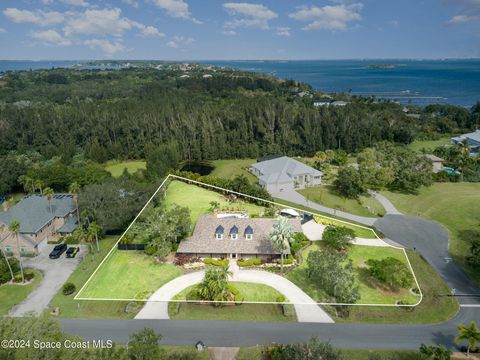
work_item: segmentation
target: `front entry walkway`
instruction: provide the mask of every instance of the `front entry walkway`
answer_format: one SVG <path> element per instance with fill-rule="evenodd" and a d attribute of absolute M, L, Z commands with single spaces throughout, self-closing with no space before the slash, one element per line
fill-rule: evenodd
<path fill-rule="evenodd" d="M 334 323 L 333 319 L 310 297 L 302 290 L 290 281 L 281 276 L 266 271 L 256 270 L 238 270 L 233 272 L 232 281 L 256 283 L 267 285 L 275 289 L 284 295 L 287 300 L 294 305 L 297 316 L 298 322 Z M 204 271 L 199 271 L 181 276 L 171 281 L 160 288 L 151 296 L 143 308 L 134 319 L 169 319 L 168 310 L 169 301 L 176 295 L 186 288 L 201 282 L 204 275 Z"/>

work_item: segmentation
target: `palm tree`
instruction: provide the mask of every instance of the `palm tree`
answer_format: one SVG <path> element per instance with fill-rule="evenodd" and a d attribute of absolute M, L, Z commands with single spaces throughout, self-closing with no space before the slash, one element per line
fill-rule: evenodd
<path fill-rule="evenodd" d="M 97 251 L 98 253 L 100 251 L 99 247 L 99 243 L 98 236 L 101 231 L 101 227 L 95 222 L 91 222 L 89 225 L 88 230 L 95 239 L 96 243 Z"/>
<path fill-rule="evenodd" d="M 54 194 L 54 192 L 51 188 L 47 187 L 43 190 L 43 195 L 47 198 L 49 205 L 50 211 L 52 214 L 52 207 L 51 202 L 53 198 Z"/>
<path fill-rule="evenodd" d="M 420 348 L 420 353 L 424 355 L 429 359 L 434 360 L 449 360 L 451 357 L 452 353 L 453 352 L 448 349 L 443 346 L 444 345 L 434 346 L 428 346 L 424 344 L 422 344 Z"/>
<path fill-rule="evenodd" d="M 40 180 L 38 179 L 34 181 L 34 187 L 40 191 L 40 195 L 43 196 L 43 190 L 44 182 Z"/>
<path fill-rule="evenodd" d="M 10 273 L 12 281 L 14 280 L 14 274 L 7 256 L 3 248 L 0 246 L 0 251 L 1 251 L 6 263 Z M 5 226 L 4 224 L 0 224 L 0 233 L 4 232 L 5 228 Z M 2 239 L 0 239 L 0 244 L 7 238 L 8 238 L 9 234 L 8 234 Z"/>
<path fill-rule="evenodd" d="M 34 180 L 31 178 L 25 175 L 21 175 L 20 177 L 19 175 L 18 181 L 23 187 L 26 193 L 30 193 L 30 189 L 32 189 L 32 193 L 36 192 L 35 191 Z"/>
<path fill-rule="evenodd" d="M 294 241 L 293 240 L 294 229 L 288 224 L 288 219 L 284 217 L 280 217 L 274 224 L 270 233 L 270 238 L 272 242 L 273 247 L 277 250 L 281 251 L 281 269 L 283 273 L 283 264 L 284 252 L 289 248 L 289 244 Z"/>
<path fill-rule="evenodd" d="M 458 325 L 459 334 L 456 338 L 455 341 L 458 343 L 465 340 L 468 341 L 467 353 L 467 357 L 469 357 L 470 350 L 475 347 L 476 343 L 480 341 L 480 329 L 477 328 L 474 321 L 471 321 L 469 326 L 468 327 L 462 324 Z"/>
<path fill-rule="evenodd" d="M 80 216 L 78 204 L 78 194 L 80 190 L 80 185 L 76 182 L 74 182 L 70 184 L 69 189 L 69 193 L 73 194 L 73 198 L 75 202 L 76 207 L 77 219 L 79 223 L 80 221 Z"/>
<path fill-rule="evenodd" d="M 22 282 L 23 284 L 25 281 L 23 269 L 23 264 L 22 264 L 20 248 L 19 239 L 18 235 L 20 231 L 20 223 L 15 220 L 11 222 L 9 226 L 9 230 L 13 235 L 16 240 L 18 253 L 19 263 L 21 272 Z"/>
<path fill-rule="evenodd" d="M 198 291 L 203 300 L 218 301 L 224 301 L 228 299 L 228 278 L 231 273 L 228 266 L 218 269 L 210 268 L 206 270 L 203 280 L 198 286 Z M 216 307 L 217 306 L 222 304 L 215 303 Z"/>

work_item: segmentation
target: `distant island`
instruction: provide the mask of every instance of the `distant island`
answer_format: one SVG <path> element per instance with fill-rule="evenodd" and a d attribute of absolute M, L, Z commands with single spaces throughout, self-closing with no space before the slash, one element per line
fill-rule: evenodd
<path fill-rule="evenodd" d="M 370 64 L 369 63 L 368 68 L 381 69 L 390 69 L 397 68 L 401 65 L 393 64 Z"/>

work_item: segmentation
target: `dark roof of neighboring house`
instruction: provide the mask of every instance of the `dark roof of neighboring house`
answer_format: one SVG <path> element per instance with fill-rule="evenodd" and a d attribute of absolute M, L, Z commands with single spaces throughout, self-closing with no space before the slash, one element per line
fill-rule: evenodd
<path fill-rule="evenodd" d="M 78 226 L 77 221 L 77 217 L 67 217 L 63 226 L 58 229 L 57 232 L 63 234 L 71 234 L 77 227 Z"/>
<path fill-rule="evenodd" d="M 193 236 L 180 242 L 177 253 L 206 254 L 229 254 L 231 253 L 242 254 L 278 255 L 282 253 L 273 247 L 269 235 L 273 225 L 278 220 L 267 218 L 216 218 L 211 215 L 204 215 L 198 221 L 194 230 Z M 217 226 L 221 226 L 229 232 L 232 228 L 236 227 L 239 233 L 244 235 L 248 234 L 247 230 L 250 226 L 253 236 L 251 240 L 247 240 L 245 236 L 239 236 L 235 241 L 228 236 L 221 239 L 216 239 L 215 234 Z M 292 227 L 295 232 L 302 232 L 301 223 L 299 219 L 289 219 L 288 224 Z M 289 249 L 283 253 L 290 254 Z"/>
<path fill-rule="evenodd" d="M 47 198 L 39 195 L 29 195 L 25 197 L 16 204 L 4 212 L 0 212 L 0 223 L 4 223 L 8 226 L 12 222 L 17 220 L 20 224 L 20 233 L 33 234 L 41 230 L 42 228 L 56 217 L 65 217 L 76 209 L 73 199 L 73 196 L 68 194 L 55 194 L 51 202 L 51 210 Z"/>

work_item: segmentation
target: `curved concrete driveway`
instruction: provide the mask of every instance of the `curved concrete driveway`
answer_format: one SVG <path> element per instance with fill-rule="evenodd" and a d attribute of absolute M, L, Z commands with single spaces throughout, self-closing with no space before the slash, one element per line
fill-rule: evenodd
<path fill-rule="evenodd" d="M 330 323 L 334 322 L 332 318 L 316 304 L 316 302 L 298 287 L 290 281 L 280 276 L 266 271 L 254 270 L 241 270 L 235 272 L 231 280 L 239 282 L 249 282 L 267 285 L 275 289 L 284 295 L 289 302 L 293 303 L 296 311 L 298 322 Z M 168 301 L 184 289 L 201 282 L 204 275 L 204 271 L 199 271 L 181 276 L 171 281 L 160 288 L 151 296 L 145 306 L 137 315 L 134 319 L 169 319 L 168 310 Z"/>

